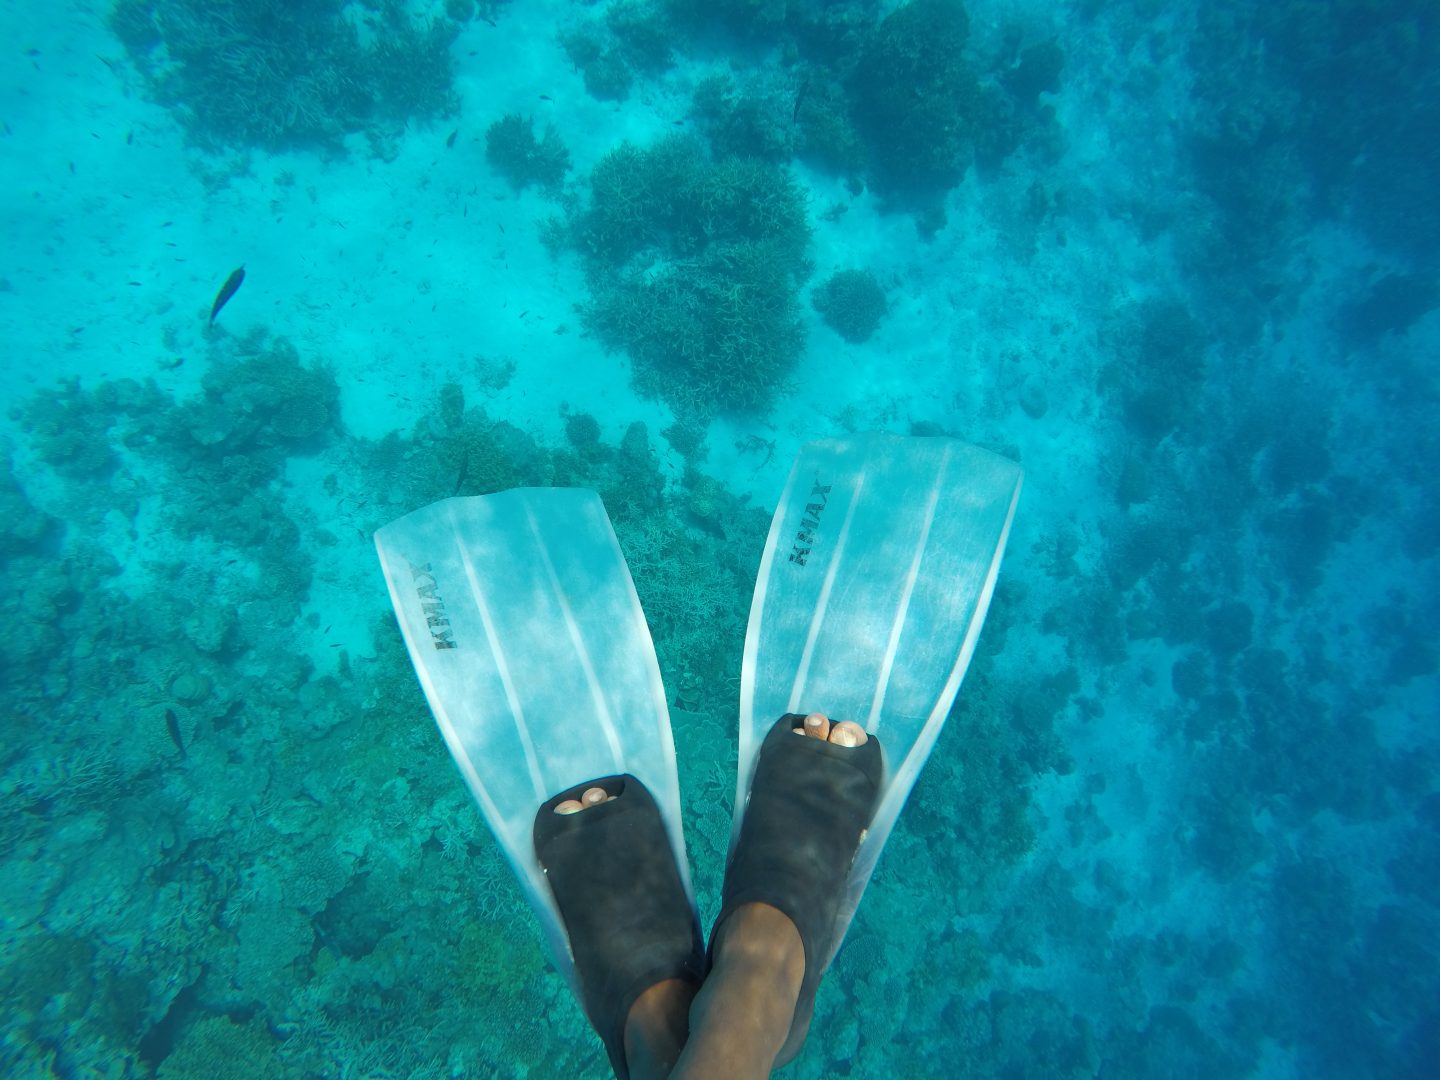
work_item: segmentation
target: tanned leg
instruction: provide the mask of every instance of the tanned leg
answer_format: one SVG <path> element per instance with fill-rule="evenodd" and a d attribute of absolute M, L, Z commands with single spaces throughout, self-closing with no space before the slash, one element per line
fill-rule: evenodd
<path fill-rule="evenodd" d="M 748 904 L 734 911 L 719 929 L 713 952 L 713 966 L 692 1007 L 690 1037 L 671 1077 L 675 1080 L 748 1080 L 768 1077 L 787 1038 L 805 969 L 804 949 L 798 932 L 788 916 L 767 904 Z"/>
<path fill-rule="evenodd" d="M 624 1036 L 626 1061 L 633 1080 L 648 1080 L 670 1076 L 686 1044 L 689 1032 L 690 1011 L 697 992 L 696 987 L 682 980 L 672 979 L 657 984 L 646 991 L 638 998 L 628 1014 Z"/>
<path fill-rule="evenodd" d="M 777 1058 L 789 1037 L 805 969 L 804 947 L 796 927 L 787 915 L 766 903 L 752 903 L 734 910 L 717 930 L 712 946 L 712 968 L 700 990 L 681 980 L 667 980 L 648 989 L 631 1008 L 625 1028 L 625 1059 L 634 1080 L 764 1080 L 780 1062 Z M 811 714 L 801 735 L 847 746 L 863 745 L 868 736 L 854 723 L 834 724 L 820 714 Z M 580 801 L 560 804 L 556 812 L 572 814 L 607 798 L 601 789 L 592 789 Z"/>

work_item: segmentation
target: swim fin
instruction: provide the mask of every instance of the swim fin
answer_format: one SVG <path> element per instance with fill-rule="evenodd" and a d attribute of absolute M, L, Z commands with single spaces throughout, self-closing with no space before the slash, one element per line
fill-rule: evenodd
<path fill-rule="evenodd" d="M 734 857 L 761 745 L 781 715 L 824 711 L 833 721 L 854 720 L 879 739 L 884 765 L 878 805 L 852 864 L 824 970 L 839 948 L 887 838 L 951 709 L 988 609 L 1021 487 L 1022 469 L 1005 458 L 954 439 L 868 435 L 809 443 L 798 454 L 777 507 L 757 577 L 744 651 L 741 687 L 738 782 L 729 857 Z"/>
<path fill-rule="evenodd" d="M 494 495 L 450 498 L 427 506 L 381 528 L 374 536 L 394 607 L 409 653 L 445 741 L 541 923 L 553 958 L 581 998 L 565 924 L 536 853 L 534 833 L 538 808 L 560 792 L 596 778 L 628 774 L 641 780 L 657 804 L 692 913 L 695 907 L 681 825 L 678 777 L 668 709 L 650 634 L 614 532 L 597 493 L 579 489 L 517 489 Z"/>

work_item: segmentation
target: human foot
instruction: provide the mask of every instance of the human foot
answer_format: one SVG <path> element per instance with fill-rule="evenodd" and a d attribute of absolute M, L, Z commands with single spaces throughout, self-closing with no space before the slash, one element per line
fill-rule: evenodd
<path fill-rule="evenodd" d="M 534 832 L 536 854 L 551 886 L 568 935 L 582 1006 L 605 1045 L 616 1074 L 626 1080 L 634 1062 L 640 1076 L 654 1073 L 653 1063 L 673 1062 L 685 1040 L 688 1006 L 707 969 L 703 941 L 658 808 L 646 787 L 632 775 L 599 779 L 558 794 L 537 811 Z"/>
<path fill-rule="evenodd" d="M 711 940 L 712 973 L 697 999 L 695 984 L 682 979 L 662 980 L 640 994 L 629 1009 L 622 1046 L 634 1076 L 667 1076 L 684 1048 L 675 1076 L 736 1078 L 768 1075 L 772 1067 L 792 1057 L 803 1041 L 813 1007 L 814 989 L 828 957 L 807 962 L 807 946 L 800 927 L 833 926 L 838 887 L 812 905 L 792 905 L 795 917 L 775 903 L 785 903 L 784 890 L 766 890 L 767 898 L 733 904 L 739 893 L 731 887 L 741 851 L 737 848 L 737 859 L 726 879 L 726 903 Z M 787 716 L 773 731 L 761 758 L 772 765 L 794 756 L 791 747 L 767 745 L 783 737 L 787 724 L 793 734 L 840 748 L 847 755 L 870 741 L 863 728 L 852 722 L 833 723 L 822 713 Z M 826 801 L 825 813 L 798 819 L 822 822 L 853 808 L 833 765 L 815 770 L 785 770 L 801 790 L 793 793 Z M 569 817 L 614 802 L 619 796 L 596 784 L 553 802 L 553 813 Z M 764 807 L 772 783 L 757 774 L 755 789 Z M 797 760 L 813 763 L 808 746 Z M 763 810 L 754 810 L 755 821 L 767 816 Z M 878 748 L 861 758 L 878 757 Z M 845 859 L 840 885 L 849 865 Z"/>
<path fill-rule="evenodd" d="M 836 924 L 851 864 L 877 804 L 883 768 L 879 744 L 853 722 L 832 723 L 824 714 L 813 713 L 803 717 L 791 713 L 777 722 L 762 745 L 734 856 L 726 871 L 722 909 L 711 939 L 711 955 L 717 976 L 731 961 L 767 965 L 771 987 L 784 987 L 778 1041 L 773 1044 L 771 1064 L 788 1062 L 803 1043 L 813 1009 L 815 991 L 833 952 Z M 708 984 L 696 1007 L 710 994 Z"/>

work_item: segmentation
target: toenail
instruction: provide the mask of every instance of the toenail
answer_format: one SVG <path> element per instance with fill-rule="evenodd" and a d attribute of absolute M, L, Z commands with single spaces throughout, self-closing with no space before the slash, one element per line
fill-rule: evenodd
<path fill-rule="evenodd" d="M 584 809 L 583 804 L 575 800 L 565 800 L 555 806 L 554 811 L 556 814 L 569 815 Z"/>

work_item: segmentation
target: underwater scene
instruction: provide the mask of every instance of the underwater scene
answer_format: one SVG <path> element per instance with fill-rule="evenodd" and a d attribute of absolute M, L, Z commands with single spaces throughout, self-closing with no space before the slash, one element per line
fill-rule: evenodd
<path fill-rule="evenodd" d="M 1440 1049 L 1440 8 L 1423 0 L 0 0 L 0 457 L 0 1075 L 17 1078 L 601 1078 L 611 1066 L 439 734 L 397 625 L 375 548 L 375 530 L 436 500 L 541 486 L 593 488 L 608 512 L 654 639 L 676 746 L 686 841 L 702 928 L 715 922 L 735 797 L 740 676 L 747 618 L 771 518 L 798 450 L 812 440 L 870 432 L 960 438 L 1022 464 L 1026 476 L 988 616 L 959 695 L 825 981 L 791 1077 L 1433 1077 Z"/>

